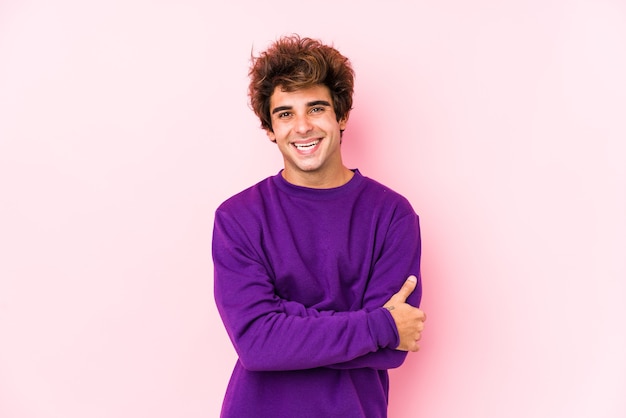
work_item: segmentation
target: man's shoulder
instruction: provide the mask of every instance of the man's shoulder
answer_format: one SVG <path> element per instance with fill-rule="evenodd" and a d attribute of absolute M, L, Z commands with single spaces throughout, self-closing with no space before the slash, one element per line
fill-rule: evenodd
<path fill-rule="evenodd" d="M 408 199 L 403 195 L 394 189 L 372 178 L 363 176 L 364 182 L 364 186 L 363 190 L 368 194 L 376 198 L 376 201 L 390 203 L 388 202 L 393 201 L 404 204 L 409 204 Z"/>
<path fill-rule="evenodd" d="M 217 211 L 236 211 L 248 209 L 252 209 L 263 203 L 264 197 L 266 197 L 270 194 L 273 187 L 273 183 L 272 176 L 270 176 L 228 198 L 219 205 Z"/>

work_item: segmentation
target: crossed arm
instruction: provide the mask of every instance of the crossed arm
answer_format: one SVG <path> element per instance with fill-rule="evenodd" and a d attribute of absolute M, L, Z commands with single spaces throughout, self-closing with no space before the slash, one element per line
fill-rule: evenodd
<path fill-rule="evenodd" d="M 397 367 L 403 362 L 406 352 L 410 351 L 414 352 L 419 350 L 419 342 L 426 318 L 426 314 L 421 310 L 407 303 L 407 299 L 416 289 L 418 285 L 418 279 L 413 274 L 406 279 L 402 286 L 382 307 L 388 310 L 397 330 L 399 345 L 394 349 L 389 346 L 345 362 L 330 365 L 326 367 L 341 369 L 348 369 L 362 367 L 369 367 L 377 369 L 385 369 Z M 297 302 L 285 301 L 284 305 L 286 314 L 290 315 L 311 316 L 338 315 L 346 314 L 349 312 L 339 312 L 319 311 L 305 307 Z"/>
<path fill-rule="evenodd" d="M 424 313 L 407 302 L 417 303 L 421 289 L 415 292 L 420 284 L 414 276 L 401 283 L 405 279 L 383 280 L 389 273 L 389 266 L 381 265 L 379 275 L 366 293 L 362 310 L 344 312 L 320 311 L 306 307 L 296 302 L 279 298 L 263 266 L 238 243 L 245 242 L 245 237 L 235 235 L 243 233 L 227 221 L 217 217 L 213 240 L 220 245 L 214 246 L 215 276 L 215 289 L 216 301 L 230 337 L 243 365 L 250 370 L 294 370 L 318 367 L 345 368 L 368 367 L 382 369 L 397 367 L 403 362 L 407 351 L 417 351 L 425 317 Z M 391 246 L 390 251 L 396 251 L 395 246 L 412 245 L 418 247 L 407 250 L 409 254 L 419 251 L 419 243 L 412 242 L 409 235 L 406 243 L 401 240 Z"/>

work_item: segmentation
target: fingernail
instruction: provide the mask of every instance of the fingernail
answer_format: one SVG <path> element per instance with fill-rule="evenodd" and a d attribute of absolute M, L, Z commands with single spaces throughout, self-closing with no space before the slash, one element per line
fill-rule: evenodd
<path fill-rule="evenodd" d="M 407 280 L 411 282 L 415 283 L 417 282 L 417 278 L 413 275 L 409 276 Z"/>

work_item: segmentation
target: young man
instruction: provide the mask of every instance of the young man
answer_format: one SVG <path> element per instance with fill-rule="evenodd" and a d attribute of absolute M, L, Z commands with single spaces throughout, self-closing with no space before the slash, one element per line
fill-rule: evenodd
<path fill-rule="evenodd" d="M 215 299 L 224 324 L 239 357 L 230 380 L 222 408 L 222 417 L 245 417 L 378 418 L 387 416 L 389 382 L 387 370 L 402 365 L 408 351 L 417 351 L 425 315 L 417 307 L 421 298 L 420 267 L 420 238 L 418 217 L 405 197 L 343 165 L 340 144 L 352 105 L 353 71 L 348 60 L 335 49 L 315 40 L 294 36 L 281 38 L 254 59 L 251 67 L 249 93 L 252 106 L 270 140 L 276 144 L 283 157 L 285 169 L 227 200 L 216 210 L 213 240 Z"/>

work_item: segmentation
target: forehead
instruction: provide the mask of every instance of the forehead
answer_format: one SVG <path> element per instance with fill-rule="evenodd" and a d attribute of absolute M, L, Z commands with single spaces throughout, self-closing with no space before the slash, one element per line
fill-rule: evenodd
<path fill-rule="evenodd" d="M 317 85 L 292 91 L 284 91 L 281 86 L 276 86 L 270 98 L 270 109 L 279 106 L 292 106 L 302 105 L 314 101 L 323 100 L 332 103 L 331 98 L 330 91 L 326 85 Z"/>

